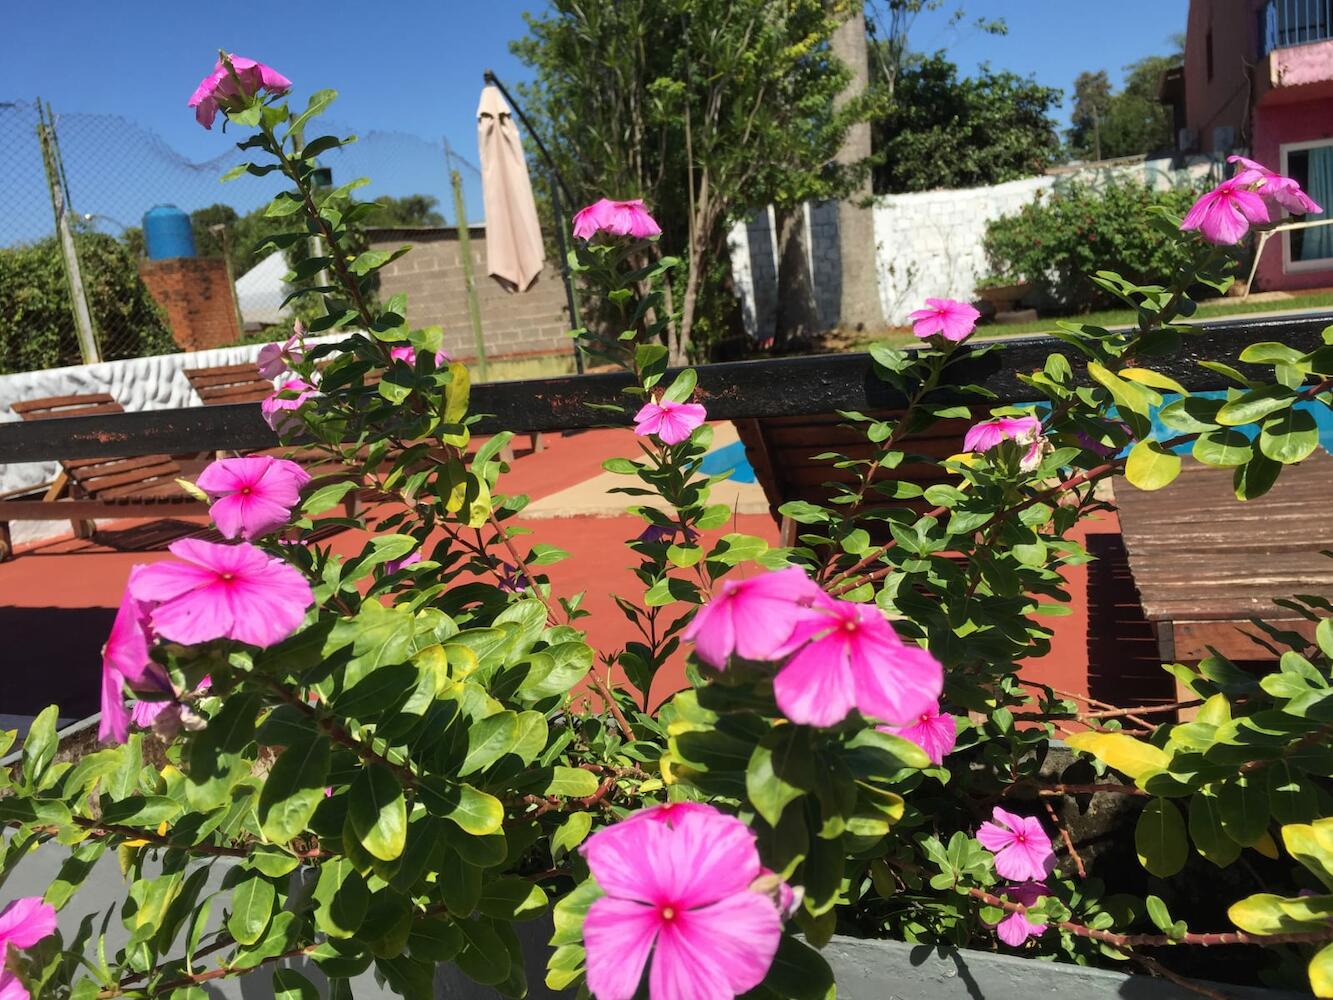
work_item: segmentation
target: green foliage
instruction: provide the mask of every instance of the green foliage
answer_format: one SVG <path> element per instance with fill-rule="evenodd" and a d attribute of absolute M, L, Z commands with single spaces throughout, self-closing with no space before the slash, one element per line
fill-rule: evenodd
<path fill-rule="evenodd" d="M 1055 161 L 1060 147 L 1051 113 L 1060 101 L 1060 92 L 1006 71 L 995 72 L 984 66 L 977 76 L 958 79 L 956 66 L 942 52 L 909 63 L 899 72 L 892 101 L 886 113 L 873 121 L 874 147 L 882 161 L 874 170 L 874 188 L 878 194 L 990 185 L 1041 173 Z"/>
<path fill-rule="evenodd" d="M 1148 56 L 1125 67 L 1125 83 L 1120 93 L 1112 93 L 1107 74 L 1103 71 L 1081 73 L 1074 83 L 1074 104 L 1067 139 L 1071 154 L 1082 159 L 1105 159 L 1173 150 L 1175 143 L 1171 110 L 1157 98 L 1162 73 L 1183 63 L 1183 52 L 1169 56 Z"/>
<path fill-rule="evenodd" d="M 33 243 L 0 248 L 0 373 L 28 371 L 81 363 L 68 284 L 58 241 L 53 237 Z M 110 360 L 173 352 L 177 349 L 161 312 L 138 275 L 136 257 L 116 238 L 93 232 L 76 232 L 74 238 L 87 297 L 104 358 Z"/>
<path fill-rule="evenodd" d="M 1160 275 L 1176 272 L 1188 258 L 1179 240 L 1172 237 L 1159 212 L 1178 217 L 1186 211 L 1198 193 L 1187 188 L 1156 191 L 1138 182 L 1112 178 L 1103 184 L 1076 183 L 1043 194 L 1016 214 L 989 222 L 983 244 L 992 273 L 1008 282 L 1026 282 L 1046 305 L 1072 312 L 1084 312 L 1110 304 L 1115 296 L 1088 279 L 1106 261 L 1116 261 L 1121 273 L 1134 282 L 1147 282 Z"/>

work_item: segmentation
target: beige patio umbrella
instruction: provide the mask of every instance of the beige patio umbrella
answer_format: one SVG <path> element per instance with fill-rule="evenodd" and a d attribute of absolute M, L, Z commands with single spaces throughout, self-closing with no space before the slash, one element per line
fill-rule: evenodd
<path fill-rule="evenodd" d="M 509 106 L 496 85 L 486 85 L 482 92 L 478 109 L 478 135 L 485 215 L 488 273 L 511 291 L 525 291 L 533 284 L 545 263 L 544 247 L 528 170 L 519 135 Z"/>

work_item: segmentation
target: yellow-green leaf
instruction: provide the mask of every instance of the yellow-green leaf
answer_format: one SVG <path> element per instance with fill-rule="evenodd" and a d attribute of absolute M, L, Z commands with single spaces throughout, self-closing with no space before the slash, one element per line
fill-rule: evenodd
<path fill-rule="evenodd" d="M 1123 733 L 1088 732 L 1070 735 L 1066 742 L 1073 748 L 1089 754 L 1111 767 L 1135 779 L 1151 771 L 1168 768 L 1172 757 L 1162 750 Z"/>
<path fill-rule="evenodd" d="M 1139 441 L 1130 451 L 1125 468 L 1125 476 L 1131 484 L 1142 490 L 1149 491 L 1161 489 L 1170 483 L 1179 475 L 1181 468 L 1181 458 L 1154 441 Z"/>

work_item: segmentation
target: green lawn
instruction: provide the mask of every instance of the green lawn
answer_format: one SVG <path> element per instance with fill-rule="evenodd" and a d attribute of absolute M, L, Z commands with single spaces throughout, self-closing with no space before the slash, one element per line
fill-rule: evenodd
<path fill-rule="evenodd" d="M 1201 303 L 1192 320 L 1206 319 L 1257 312 L 1272 313 L 1326 308 L 1333 309 L 1333 292 L 1326 291 L 1280 299 L 1251 301 L 1222 298 Z M 1055 318 L 1048 317 L 1025 323 L 1005 324 L 988 323 L 978 328 L 976 338 L 990 338 L 1049 332 L 1055 328 Z M 1123 309 L 1094 312 L 1080 316 L 1067 317 L 1070 321 L 1083 322 L 1105 327 L 1128 326 L 1135 322 L 1136 316 L 1133 310 Z M 894 329 L 878 336 L 864 335 L 861 344 L 875 342 L 910 343 L 916 340 L 909 332 Z"/>

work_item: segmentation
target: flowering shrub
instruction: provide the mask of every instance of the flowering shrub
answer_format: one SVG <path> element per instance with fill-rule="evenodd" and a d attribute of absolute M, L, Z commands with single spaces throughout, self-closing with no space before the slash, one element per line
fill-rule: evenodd
<path fill-rule="evenodd" d="M 259 159 L 242 170 L 283 173 L 292 186 L 267 211 L 293 220 L 291 242 L 318 231 L 328 252 L 307 270 L 336 276 L 311 331 L 346 331 L 340 342 L 276 346 L 263 360 L 287 375 L 263 410 L 274 425 L 344 470 L 311 483 L 298 465 L 268 458 L 219 460 L 194 483 L 229 542 L 178 541 L 171 560 L 133 569 L 104 656 L 102 748 L 74 763 L 55 763 L 54 706 L 35 721 L 0 797 L 11 867 L 34 845 L 71 851 L 43 905 L 67 907 L 95 861 L 113 850 L 126 875 L 124 948 L 98 950 L 89 930 L 68 941 L 36 910 L 17 936 L 0 913 L 8 957 L 0 996 L 198 996 L 202 984 L 302 955 L 338 984 L 372 966 L 397 994 L 427 998 L 440 961 L 515 997 L 527 989 L 515 923 L 551 913 L 550 987 L 581 986 L 597 999 L 829 995 L 833 974 L 819 952 L 836 931 L 1004 950 L 1083 963 L 1124 961 L 1178 980 L 1186 947 L 1264 946 L 1263 972 L 1333 995 L 1333 839 L 1326 807 L 1333 768 L 1333 606 L 1313 596 L 1289 600 L 1309 634 L 1268 629 L 1286 651 L 1274 671 L 1255 677 L 1216 655 L 1194 668 L 1168 665 L 1199 711 L 1188 723 L 1153 725 L 1146 710 L 1091 709 L 1018 677 L 1022 663 L 1050 648 L 1042 616 L 1067 598 L 1061 569 L 1088 559 L 1069 531 L 1105 504 L 1095 486 L 1117 472 L 1139 489 L 1161 489 L 1180 471 L 1182 445 L 1203 463 L 1234 468 L 1237 497 L 1255 498 L 1318 444 L 1309 408 L 1333 397 L 1333 332 L 1310 354 L 1270 342 L 1247 348 L 1227 399 L 1200 399 L 1144 364 L 1188 337 L 1189 287 L 1228 283 L 1232 252 L 1187 231 L 1172 237 L 1185 263 L 1165 285 L 1138 286 L 1106 270 L 1093 280 L 1137 309 L 1140 326 L 1124 333 L 1071 325 L 1061 333 L 1088 359 L 1079 372 L 1059 353 L 1024 378 L 1043 407 L 989 409 L 983 390 L 951 383 L 974 319 L 945 301 L 931 304 L 920 351 L 872 350 L 874 373 L 906 399 L 893 418 L 844 413 L 867 436 L 868 457 L 832 457 L 854 476 L 826 505 L 786 504 L 802 531 L 789 548 L 725 529 L 731 518 L 700 466 L 713 438 L 692 370 L 666 372 L 664 279 L 676 262 L 642 252 L 658 227 L 640 204 L 589 207 L 573 264 L 620 312 L 615 328 L 580 332 L 587 349 L 624 365 L 636 377 L 614 419 L 635 425 L 639 455 L 609 460 L 646 527 L 626 544 L 643 591 L 616 599 L 642 640 L 595 652 L 581 629 L 582 595 L 559 595 L 542 570 L 566 555 L 513 524 L 527 498 L 503 493 L 505 434 L 474 442 L 467 368 L 440 355 L 441 331 L 409 329 L 401 297 L 373 309 L 366 293 L 374 272 L 403 251 L 347 254 L 341 238 L 361 207 L 311 193 L 312 158 L 347 141 L 330 135 L 294 142 L 334 97 L 324 90 L 293 115 L 271 70 L 225 58 L 209 95 Z M 1135 809 L 1136 871 L 1090 870 L 1055 804 L 1114 795 Z M 910 435 L 963 415 L 977 420 L 960 453 L 940 463 L 951 481 L 926 487 L 878 475 L 906 461 Z M 353 491 L 373 494 L 372 537 L 347 559 L 312 541 L 310 528 Z M 1178 917 L 1176 875 L 1226 868 L 1225 901 L 1199 917 Z M 684 654 L 690 684 L 653 708 L 654 678 Z M 281 996 L 314 995 L 302 973 L 283 967 L 272 973 Z M 1052 772 L 1051 741 L 1060 735 L 1080 759 Z M 937 402 L 942 385 L 977 405 Z M 205 894 L 216 865 L 226 869 L 219 893 Z M 1152 438 L 1154 410 L 1174 436 Z M 603 710 L 579 708 L 590 688 Z"/>

